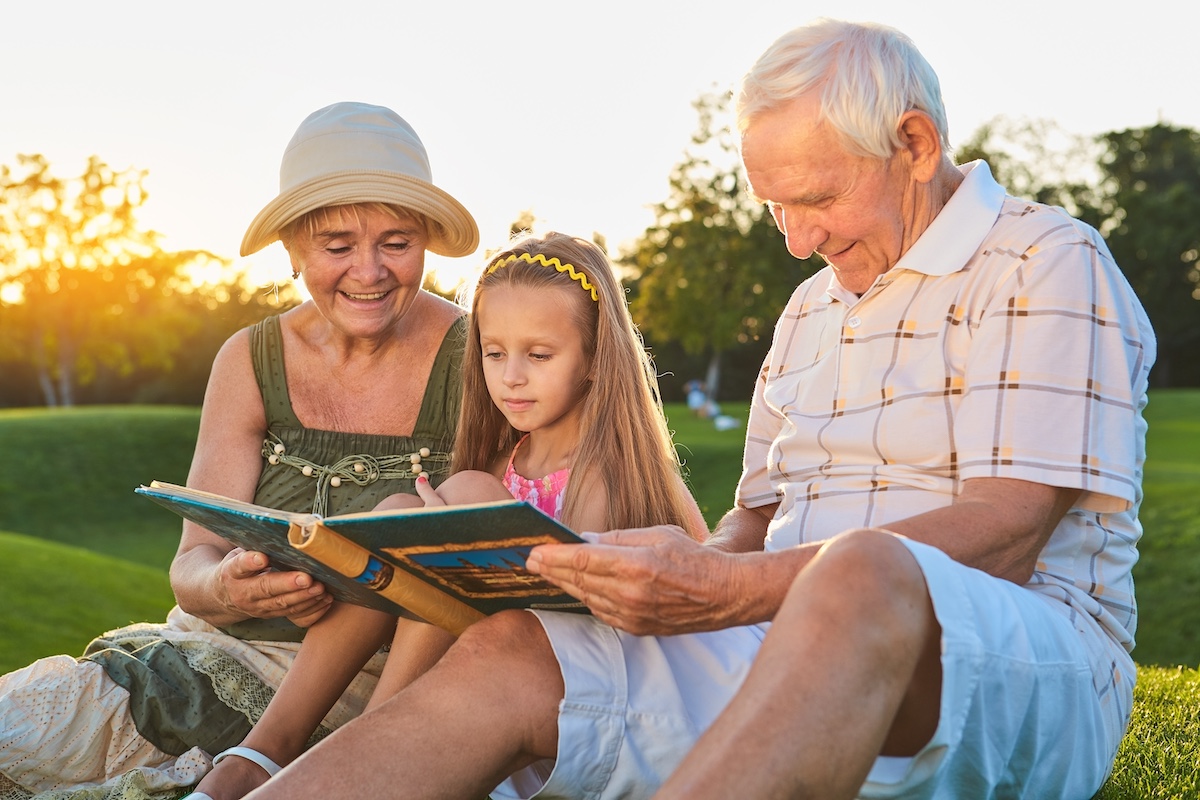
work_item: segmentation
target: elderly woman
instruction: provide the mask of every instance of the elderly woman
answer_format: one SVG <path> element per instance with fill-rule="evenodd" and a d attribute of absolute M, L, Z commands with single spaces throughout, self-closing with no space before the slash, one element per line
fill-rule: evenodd
<path fill-rule="evenodd" d="M 296 276 L 303 276 L 312 300 L 231 336 L 214 360 L 188 485 L 282 509 L 343 513 L 366 510 L 396 491 L 414 492 L 412 462 L 418 458 L 434 485 L 444 476 L 458 410 L 463 311 L 422 288 L 425 250 L 447 256 L 470 255 L 479 244 L 476 222 L 458 201 L 432 184 L 426 151 L 412 127 L 388 108 L 339 102 L 305 118 L 283 154 L 279 195 L 254 218 L 241 245 L 241 255 L 250 255 L 278 239 L 288 251 Z M 196 525 L 186 523 L 170 575 L 178 603 L 162 625 L 138 625 L 111 632 L 92 643 L 83 659 L 55 656 L 0 679 L 0 799 L 56 791 L 54 797 L 174 797 L 211 769 L 211 755 L 241 742 L 288 670 L 305 630 L 329 609 L 332 599 L 323 586 L 304 573 L 272 570 L 264 554 L 243 551 Z M 373 658 L 323 722 L 317 737 L 360 713 L 374 686 L 384 657 Z"/>

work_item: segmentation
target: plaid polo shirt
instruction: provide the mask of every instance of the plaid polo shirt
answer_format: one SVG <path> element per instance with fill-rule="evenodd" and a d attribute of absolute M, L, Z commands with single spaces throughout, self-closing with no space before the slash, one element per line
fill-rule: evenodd
<path fill-rule="evenodd" d="M 829 266 L 797 288 L 781 317 L 757 384 L 748 422 L 744 469 L 737 491 L 738 503 L 747 507 L 781 503 L 768 532 L 768 551 L 821 540 L 853 527 L 880 526 L 950 504 L 963 479 L 1001 477 L 1082 490 L 1081 497 L 1052 534 L 1028 586 L 1094 618 L 1126 649 L 1132 649 L 1136 618 L 1131 569 L 1136 560 L 1146 425 L 1141 415 L 1156 344 L 1148 318 L 1097 231 L 1057 209 L 1006 196 L 982 161 L 963 166 L 964 182 L 911 249 L 860 298 L 843 288 Z"/>

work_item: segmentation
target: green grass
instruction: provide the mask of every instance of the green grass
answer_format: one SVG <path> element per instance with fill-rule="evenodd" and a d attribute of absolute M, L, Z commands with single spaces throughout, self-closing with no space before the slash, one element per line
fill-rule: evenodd
<path fill-rule="evenodd" d="M 161 620 L 172 602 L 165 571 L 179 538 L 179 518 L 133 494 L 134 487 L 154 479 L 183 483 L 198 426 L 198 409 L 161 407 L 90 408 L 67 410 L 0 410 L 0 529 L 22 535 L 0 535 L 0 672 L 19 667 L 44 654 L 79 653 L 93 635 L 131 621 Z M 1200 586 L 1200 390 L 1155 391 L 1147 411 L 1149 425 L 1141 558 L 1135 569 L 1140 615 L 1136 659 L 1140 667 L 1134 715 L 1111 778 L 1097 799 L 1200 798 Z M 709 421 L 695 419 L 683 404 L 671 404 L 666 409 L 689 474 L 689 482 L 711 526 L 730 507 L 740 470 L 744 428 L 718 432 Z M 746 421 L 746 407 L 726 403 L 725 412 Z"/>
<path fill-rule="evenodd" d="M 1147 458 L 1144 481 L 1145 495 L 1140 515 L 1144 533 L 1139 546 L 1140 559 L 1134 570 L 1140 620 L 1134 657 L 1140 665 L 1200 667 L 1200 390 L 1165 390 L 1153 393 L 1145 413 L 1148 421 Z"/>
<path fill-rule="evenodd" d="M 1111 778 L 1096 796 L 1096 800 L 1175 800 L 1200 798 L 1200 671 L 1194 669 L 1140 668 L 1131 723 L 1120 748 Z"/>
<path fill-rule="evenodd" d="M 667 404 L 665 409 L 687 476 L 687 481 L 710 527 L 714 526 L 724 513 L 733 506 L 734 490 L 741 473 L 747 407 L 727 404 L 722 411 L 741 420 L 743 426 L 730 430 L 718 431 L 710 420 L 697 418 L 684 404 Z"/>
<path fill-rule="evenodd" d="M 80 547 L 146 565 L 166 569 L 177 547 L 181 525 L 177 516 L 133 494 L 136 487 L 155 479 L 177 483 L 185 483 L 199 423 L 199 409 L 190 407 L 135 406 L 131 407 L 86 407 L 70 409 L 0 409 L 0 528 Z"/>
<path fill-rule="evenodd" d="M 80 655 L 89 641 L 103 631 L 135 622 L 163 619 L 174 599 L 164 570 L 128 562 L 80 548 L 40 540 L 32 537 L 0 532 L 0 593 L 4 610 L 0 617 L 0 675 L 22 667 L 43 656 L 61 654 Z"/>

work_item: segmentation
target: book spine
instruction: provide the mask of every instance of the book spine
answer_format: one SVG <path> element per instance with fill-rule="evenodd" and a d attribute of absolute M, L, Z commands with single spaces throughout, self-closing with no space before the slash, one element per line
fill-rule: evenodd
<path fill-rule="evenodd" d="M 310 525 L 291 524 L 288 537 L 291 545 L 340 573 L 351 578 L 425 620 L 458 636 L 471 624 L 483 618 L 483 613 L 404 571 L 395 569 L 376 558 L 371 552 L 317 522 Z"/>

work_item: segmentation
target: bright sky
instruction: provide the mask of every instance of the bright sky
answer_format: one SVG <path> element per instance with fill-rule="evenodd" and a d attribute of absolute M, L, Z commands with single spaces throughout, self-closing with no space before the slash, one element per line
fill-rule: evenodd
<path fill-rule="evenodd" d="M 484 249 L 504 243 L 509 224 L 525 209 L 533 210 L 539 229 L 604 235 L 613 249 L 639 235 L 653 221 L 649 206 L 665 197 L 669 171 L 679 160 L 698 121 L 690 103 L 710 88 L 729 89 L 774 37 L 821 14 L 890 24 L 908 33 L 939 72 L 955 144 L 995 117 L 1054 119 L 1070 133 L 1090 134 L 1163 122 L 1200 129 L 1200 64 L 1193 39 L 1200 26 L 1200 5 L 1174 0 L 1007 0 L 999 3 L 875 0 L 756 0 L 644 0 L 410 3 L 402 0 L 215 0 L 186 4 L 148 0 L 41 0 L 5 6 L 5 90 L 0 112 L 0 163 L 13 165 L 17 153 L 43 153 L 59 176 L 77 176 L 92 153 L 119 169 L 148 169 L 142 223 L 163 233 L 168 249 L 203 248 L 232 259 L 250 220 L 277 192 L 279 158 L 297 125 L 311 111 L 342 99 L 389 105 L 414 125 L 430 153 L 435 182 L 474 211 L 484 240 L 475 258 L 428 260 L 443 273 L 475 271 Z M 285 281 L 291 273 L 280 244 L 247 260 L 258 274 Z"/>

